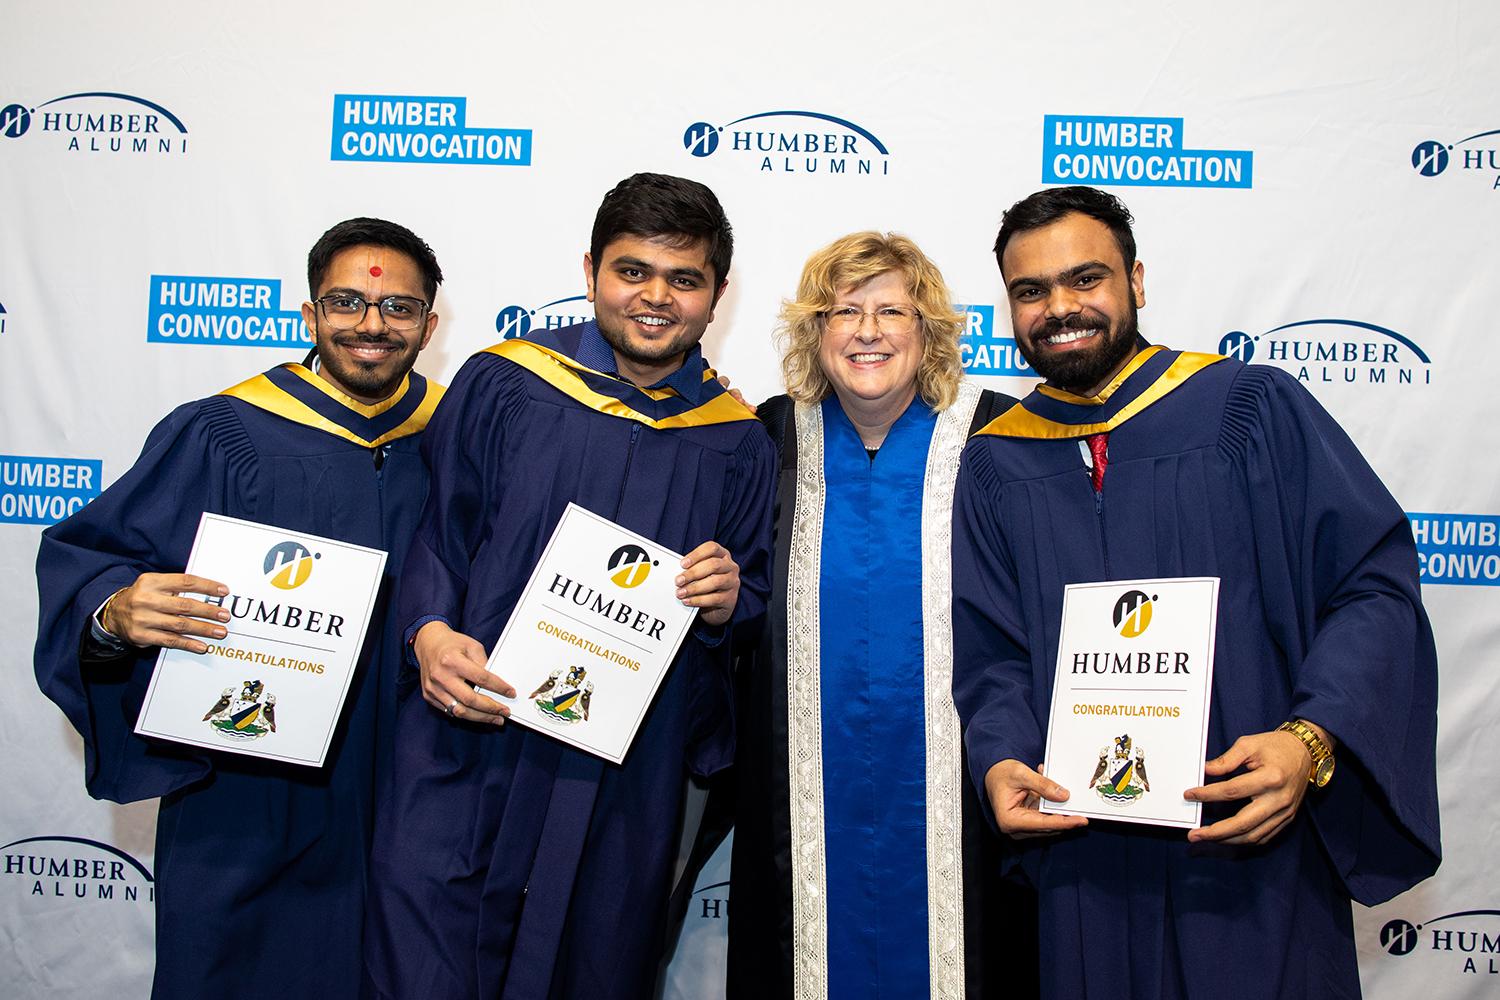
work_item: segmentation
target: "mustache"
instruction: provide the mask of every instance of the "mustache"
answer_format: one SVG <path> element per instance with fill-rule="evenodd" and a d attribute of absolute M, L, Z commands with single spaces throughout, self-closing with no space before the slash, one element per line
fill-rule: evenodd
<path fill-rule="evenodd" d="M 379 346 L 391 346 L 398 347 L 402 346 L 400 341 L 390 335 L 382 333 L 377 335 L 348 332 L 344 332 L 333 335 L 333 342 L 340 345 Z"/>
<path fill-rule="evenodd" d="M 1040 331 L 1040 336 L 1051 336 L 1066 330 L 1072 331 L 1091 330 L 1107 331 L 1109 327 L 1109 322 L 1101 317 L 1090 316 L 1079 313 L 1075 313 L 1064 317 L 1048 317 L 1044 322 Z"/>

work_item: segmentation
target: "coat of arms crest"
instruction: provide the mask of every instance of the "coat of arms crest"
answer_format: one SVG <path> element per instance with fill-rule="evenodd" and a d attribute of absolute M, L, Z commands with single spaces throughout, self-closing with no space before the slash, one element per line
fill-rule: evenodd
<path fill-rule="evenodd" d="M 565 673 L 562 669 L 552 671 L 547 678 L 530 696 L 539 712 L 552 719 L 570 724 L 584 722 L 589 719 L 590 704 L 594 688 L 593 682 L 586 679 L 587 670 L 583 667 L 574 665 L 568 668 Z"/>
<path fill-rule="evenodd" d="M 237 692 L 234 687 L 225 688 L 218 700 L 203 717 L 202 721 L 210 725 L 224 738 L 235 740 L 257 739 L 276 731 L 275 708 L 277 697 L 266 691 L 261 680 L 244 680 Z"/>
<path fill-rule="evenodd" d="M 1147 775 L 1144 749 L 1134 745 L 1129 734 L 1122 734 L 1114 739 L 1113 747 L 1100 748 L 1097 767 L 1088 785 L 1106 802 L 1115 807 L 1128 807 L 1151 789 Z"/>

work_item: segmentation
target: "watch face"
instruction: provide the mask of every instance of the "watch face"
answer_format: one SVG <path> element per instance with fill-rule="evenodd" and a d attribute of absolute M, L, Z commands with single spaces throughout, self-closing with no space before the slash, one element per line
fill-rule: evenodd
<path fill-rule="evenodd" d="M 1324 787 L 1331 778 L 1334 770 L 1334 760 L 1331 755 L 1318 762 L 1314 770 L 1314 782 L 1318 788 Z"/>

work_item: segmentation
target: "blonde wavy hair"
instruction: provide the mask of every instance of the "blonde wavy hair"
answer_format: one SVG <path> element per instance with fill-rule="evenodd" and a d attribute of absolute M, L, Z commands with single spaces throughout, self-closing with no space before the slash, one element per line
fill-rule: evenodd
<path fill-rule="evenodd" d="M 783 351 L 782 366 L 787 393 L 796 401 L 809 404 L 821 402 L 833 389 L 818 359 L 824 326 L 823 315 L 836 303 L 839 291 L 857 287 L 887 272 L 903 274 L 908 294 L 919 313 L 923 340 L 923 353 L 916 377 L 918 395 L 935 411 L 943 411 L 955 401 L 963 373 L 959 344 L 967 319 L 952 308 L 952 296 L 937 266 L 908 238 L 899 234 L 864 231 L 843 236 L 810 256 L 804 267 L 795 299 L 782 301 L 776 338 Z"/>

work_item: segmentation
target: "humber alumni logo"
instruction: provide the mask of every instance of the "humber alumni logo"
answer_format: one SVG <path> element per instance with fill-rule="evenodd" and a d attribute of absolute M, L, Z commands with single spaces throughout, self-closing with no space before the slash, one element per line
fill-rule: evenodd
<path fill-rule="evenodd" d="M 1402 958 L 1420 950 L 1440 954 L 1449 967 L 1460 974 L 1479 975 L 1500 975 L 1500 909 L 1472 909 L 1437 916 L 1415 923 L 1405 919 L 1392 919 L 1382 926 L 1379 935 L 1379 946 L 1392 956 Z"/>
<path fill-rule="evenodd" d="M 1118 598 L 1113 608 L 1112 617 L 1114 625 L 1122 637 L 1132 639 L 1137 638 L 1143 634 L 1151 624 L 1153 604 L 1157 598 L 1139 590 L 1130 590 Z"/>
<path fill-rule="evenodd" d="M 42 102 L 34 107 L 13 103 L 0 107 L 0 138 L 20 139 L 36 127 L 39 134 L 56 137 L 69 152 L 156 154 L 186 153 L 188 129 L 179 117 L 160 104 L 142 97 L 116 92 L 90 91 L 65 95 Z"/>
<path fill-rule="evenodd" d="M 268 551 L 263 562 L 263 571 L 271 585 L 283 590 L 293 590 L 307 582 L 311 575 L 314 561 L 321 557 L 297 542 L 288 540 L 277 544 Z"/>
<path fill-rule="evenodd" d="M 1480 132 L 1452 142 L 1430 139 L 1417 143 L 1410 156 L 1411 166 L 1419 176 L 1430 178 L 1442 175 L 1452 164 L 1460 171 L 1475 171 L 1491 183 L 1491 190 L 1500 190 L 1500 137 L 1500 129 Z M 1477 142 L 1485 138 L 1488 142 Z"/>
<path fill-rule="evenodd" d="M 652 567 L 658 565 L 658 561 L 652 559 L 649 553 L 638 545 L 626 544 L 616 549 L 609 558 L 607 566 L 611 581 L 621 588 L 628 589 L 638 586 L 646 581 Z"/>
<path fill-rule="evenodd" d="M 149 903 L 154 901 L 154 878 L 150 870 L 136 858 L 117 847 L 100 841 L 74 836 L 51 835 L 22 838 L 0 847 L 6 881 L 28 896 L 90 904 L 130 902 Z"/>
<path fill-rule="evenodd" d="M 502 339 L 525 338 L 534 328 L 557 329 L 585 322 L 594 318 L 585 293 L 554 300 L 533 308 L 516 304 L 505 306 L 497 314 L 494 327 Z"/>
<path fill-rule="evenodd" d="M 684 149 L 694 157 L 706 159 L 725 147 L 727 154 L 747 157 L 762 173 L 888 176 L 889 172 L 889 149 L 872 131 L 847 119 L 815 111 L 783 110 L 750 114 L 719 125 L 700 120 L 688 126 L 682 138 Z"/>
<path fill-rule="evenodd" d="M 1284 323 L 1254 336 L 1238 330 L 1224 334 L 1219 343 L 1219 352 L 1247 363 L 1257 359 L 1284 369 L 1306 383 L 1345 383 L 1367 385 L 1427 385 L 1431 383 L 1431 359 L 1412 338 L 1390 328 L 1355 319 L 1323 318 Z"/>

